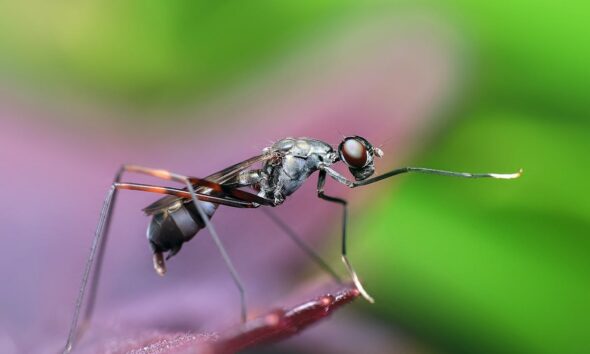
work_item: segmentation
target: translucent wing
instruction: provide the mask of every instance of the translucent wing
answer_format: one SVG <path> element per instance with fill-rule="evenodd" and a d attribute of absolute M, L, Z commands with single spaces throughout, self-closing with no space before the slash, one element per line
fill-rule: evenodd
<path fill-rule="evenodd" d="M 204 178 L 206 180 L 220 184 L 227 184 L 237 179 L 239 173 L 249 168 L 256 163 L 263 162 L 271 158 L 272 154 L 261 154 L 253 157 L 228 167 Z M 151 215 L 165 208 L 166 208 L 183 199 L 175 196 L 166 196 L 156 201 L 142 210 L 148 215 Z M 204 187 L 195 184 L 195 191 L 198 192 L 208 188 Z"/>
<path fill-rule="evenodd" d="M 239 173 L 247 169 L 253 165 L 259 162 L 263 162 L 272 158 L 272 154 L 262 154 L 248 159 L 228 167 L 220 171 L 206 177 L 204 179 L 221 184 L 225 184 L 230 182 L 237 177 Z"/>

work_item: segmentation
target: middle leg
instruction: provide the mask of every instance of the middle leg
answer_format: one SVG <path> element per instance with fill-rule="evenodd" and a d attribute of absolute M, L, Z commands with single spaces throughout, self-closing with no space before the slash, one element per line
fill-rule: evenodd
<path fill-rule="evenodd" d="M 343 199 L 330 196 L 324 194 L 324 189 L 326 174 L 325 170 L 320 170 L 319 173 L 317 189 L 318 197 L 324 200 L 342 205 L 343 209 L 342 230 L 342 260 L 356 287 L 364 298 L 370 303 L 374 303 L 374 300 L 364 288 L 347 256 L 346 238 L 347 234 L 347 202 Z"/>
<path fill-rule="evenodd" d="M 263 207 L 262 210 L 276 225 L 280 227 L 289 238 L 310 258 L 322 269 L 330 275 L 337 283 L 341 284 L 342 281 L 335 271 L 307 244 L 298 236 L 296 232 L 292 229 L 271 210 Z"/>

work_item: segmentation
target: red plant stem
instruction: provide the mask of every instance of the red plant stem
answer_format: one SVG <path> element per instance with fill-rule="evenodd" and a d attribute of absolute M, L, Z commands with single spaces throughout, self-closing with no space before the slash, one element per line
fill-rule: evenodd
<path fill-rule="evenodd" d="M 213 343 L 208 343 L 204 352 L 214 354 L 227 354 L 236 352 L 253 346 L 275 342 L 297 334 L 306 327 L 333 313 L 338 308 L 350 302 L 360 295 L 359 291 L 354 288 L 346 288 L 339 291 L 334 295 L 328 294 L 309 301 L 288 310 L 280 309 L 274 310 L 263 316 L 249 321 L 238 328 L 222 335 L 220 339 Z"/>

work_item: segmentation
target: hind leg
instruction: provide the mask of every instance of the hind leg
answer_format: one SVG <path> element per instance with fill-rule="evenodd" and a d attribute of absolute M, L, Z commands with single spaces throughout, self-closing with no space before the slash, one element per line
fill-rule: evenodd
<path fill-rule="evenodd" d="M 177 189 L 157 186 L 123 183 L 119 183 L 120 173 L 118 173 L 114 182 L 109 189 L 105 198 L 100 214 L 99 221 L 92 243 L 91 249 L 84 269 L 82 281 L 78 293 L 73 316 L 70 327 L 66 344 L 63 352 L 69 354 L 78 335 L 78 322 L 84 297 L 95 261 L 97 262 L 88 301 L 88 305 L 83 318 L 83 325 L 87 324 L 92 315 L 102 260 L 112 213 L 118 190 L 123 189 L 140 191 L 161 194 L 173 195 L 186 197 L 187 192 Z"/>
<path fill-rule="evenodd" d="M 245 297 L 245 291 L 237 271 L 234 266 L 210 219 L 205 212 L 198 201 L 197 194 L 192 184 L 198 184 L 219 192 L 226 192 L 221 185 L 208 181 L 192 177 L 174 173 L 166 170 L 149 168 L 135 165 L 125 165 L 120 169 L 124 171 L 140 173 L 166 180 L 169 180 L 181 183 L 185 185 L 198 212 L 215 243 L 230 273 L 235 285 L 239 291 L 241 307 L 241 319 L 245 323 L 247 311 Z M 266 204 L 270 202 L 253 194 L 251 194 L 237 189 L 228 191 L 238 198 L 246 198 L 260 204 Z"/>

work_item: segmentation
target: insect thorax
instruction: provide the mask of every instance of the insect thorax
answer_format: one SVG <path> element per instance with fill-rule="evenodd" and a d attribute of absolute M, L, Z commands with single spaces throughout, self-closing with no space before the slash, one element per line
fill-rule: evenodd
<path fill-rule="evenodd" d="M 279 141 L 274 144 L 268 149 L 272 153 L 276 154 L 279 158 L 266 162 L 262 170 L 265 179 L 260 183 L 261 195 L 268 198 L 274 198 L 276 203 L 281 203 L 285 197 L 290 195 L 298 189 L 312 173 L 318 170 L 320 164 L 331 165 L 336 159 L 336 154 L 330 145 L 319 140 L 307 138 L 287 138 Z"/>

